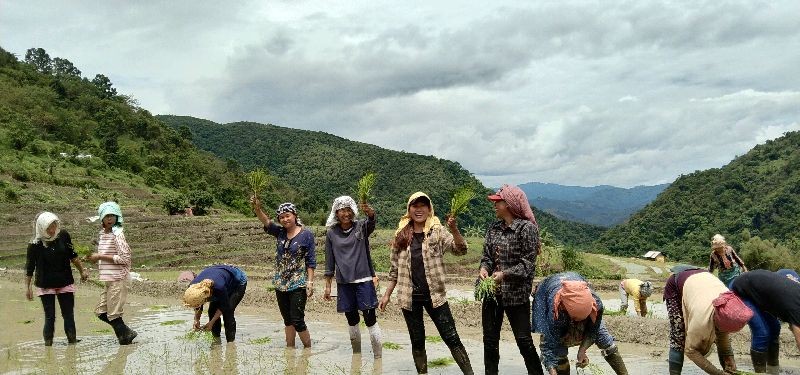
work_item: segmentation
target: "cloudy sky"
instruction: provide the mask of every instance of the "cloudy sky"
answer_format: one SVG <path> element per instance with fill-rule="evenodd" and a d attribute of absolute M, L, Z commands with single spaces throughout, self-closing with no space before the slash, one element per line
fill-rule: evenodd
<path fill-rule="evenodd" d="M 107 74 L 120 92 L 131 96 L 154 114 L 190 115 L 219 122 L 252 121 L 326 132 L 384 147 L 456 160 L 489 186 L 536 181 L 576 185 L 610 184 L 624 187 L 670 182 L 681 174 L 721 166 L 758 144 L 800 128 L 800 1 L 573 2 L 522 1 L 518 2 L 408 1 L 139 1 L 0 1 L 0 46 L 22 57 L 29 47 L 43 47 L 52 57 L 68 58 L 88 76 Z"/>

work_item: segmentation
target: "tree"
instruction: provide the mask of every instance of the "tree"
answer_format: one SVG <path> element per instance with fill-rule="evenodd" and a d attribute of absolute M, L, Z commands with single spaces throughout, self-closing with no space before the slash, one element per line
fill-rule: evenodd
<path fill-rule="evenodd" d="M 58 77 L 73 77 L 80 78 L 82 72 L 72 64 L 69 60 L 57 57 L 52 60 L 52 69 L 54 74 Z"/>
<path fill-rule="evenodd" d="M 102 74 L 97 74 L 92 81 L 92 82 L 99 92 L 100 96 L 103 98 L 111 98 L 118 94 L 117 93 L 116 89 L 112 87 L 112 84 L 109 78 Z"/>
<path fill-rule="evenodd" d="M 25 62 L 35 67 L 39 72 L 47 74 L 52 74 L 52 62 L 49 56 L 43 48 L 31 48 L 26 51 Z"/>

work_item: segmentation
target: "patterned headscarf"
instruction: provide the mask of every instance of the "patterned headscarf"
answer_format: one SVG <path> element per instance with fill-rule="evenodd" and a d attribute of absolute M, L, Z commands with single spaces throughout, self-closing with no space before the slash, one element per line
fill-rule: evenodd
<path fill-rule="evenodd" d="M 302 223 L 298 216 L 297 210 L 295 205 L 293 203 L 287 202 L 279 205 L 276 211 L 276 217 L 278 217 L 282 214 L 287 212 L 290 213 L 294 214 L 296 223 L 298 225 L 302 225 Z"/>
<path fill-rule="evenodd" d="M 511 214 L 516 218 L 525 219 L 529 221 L 538 229 L 539 227 L 532 210 L 526 195 L 522 189 L 514 185 L 504 184 L 496 193 L 488 198 L 492 199 L 498 196 L 505 201 Z M 539 239 L 537 249 L 536 247 L 537 254 L 541 254 L 541 239 Z"/>
<path fill-rule="evenodd" d="M 408 224 L 412 220 L 410 214 L 409 209 L 412 203 L 419 198 L 423 197 L 427 199 L 430 205 L 430 214 L 425 223 L 424 230 L 425 237 L 435 226 L 441 226 L 441 222 L 435 215 L 432 201 L 430 199 L 425 193 L 421 192 L 416 192 L 410 196 L 407 202 L 407 210 L 404 216 L 400 220 L 398 224 L 397 230 L 395 232 L 395 238 Z"/>
<path fill-rule="evenodd" d="M 331 227 L 339 223 L 336 213 L 339 210 L 345 208 L 350 208 L 353 212 L 356 217 L 358 214 L 358 210 L 357 205 L 355 201 L 352 197 L 348 196 L 340 196 L 334 200 L 331 211 L 328 218 L 326 222 L 326 227 Z"/>
<path fill-rule="evenodd" d="M 31 244 L 35 244 L 40 241 L 45 242 L 53 241 L 57 237 L 61 230 L 60 221 L 56 215 L 50 212 L 44 212 L 38 214 L 34 224 L 34 235 L 30 242 Z M 58 225 L 55 233 L 51 238 L 47 232 L 48 227 L 54 222 Z"/>
<path fill-rule="evenodd" d="M 596 321 L 598 313 L 598 306 L 586 282 L 584 281 L 577 281 L 563 280 L 561 289 L 556 294 L 554 300 L 554 318 L 558 320 L 559 305 L 563 305 L 569 316 L 575 321 L 583 320 L 587 318 L 591 318 L 592 322 Z"/>

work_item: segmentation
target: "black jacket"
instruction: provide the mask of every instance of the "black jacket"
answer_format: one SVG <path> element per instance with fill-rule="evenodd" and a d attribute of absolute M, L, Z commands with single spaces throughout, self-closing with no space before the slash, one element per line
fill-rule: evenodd
<path fill-rule="evenodd" d="M 33 276 L 35 271 L 34 285 L 41 288 L 60 288 L 74 283 L 70 261 L 78 256 L 73 247 L 69 233 L 63 230 L 57 235 L 55 241 L 44 243 L 40 241 L 35 244 L 29 244 L 27 249 L 26 276 Z"/>

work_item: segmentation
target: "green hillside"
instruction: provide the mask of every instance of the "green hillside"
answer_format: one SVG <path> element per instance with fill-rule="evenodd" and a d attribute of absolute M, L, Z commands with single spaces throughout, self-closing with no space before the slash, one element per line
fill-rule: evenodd
<path fill-rule="evenodd" d="M 722 168 L 699 171 L 680 177 L 655 200 L 630 218 L 629 222 L 607 231 L 597 243 L 599 248 L 615 255 L 640 255 L 649 250 L 661 250 L 673 259 L 707 262 L 711 237 L 716 233 L 724 234 L 729 242 L 754 261 L 766 250 L 779 251 L 773 257 L 786 259 L 786 266 L 794 263 L 785 257 L 795 257 L 800 251 L 800 132 L 790 132 L 779 138 L 757 146 L 746 154 L 737 158 Z"/>
<path fill-rule="evenodd" d="M 333 198 L 342 195 L 355 195 L 358 178 L 372 170 L 377 176 L 373 203 L 379 215 L 379 224 L 384 227 L 395 225 L 404 211 L 407 197 L 417 191 L 423 191 L 431 196 L 438 215 L 443 216 L 448 211 L 453 191 L 463 185 L 474 185 L 478 193 L 472 201 L 468 212 L 459 217 L 462 226 L 476 226 L 482 228 L 494 217 L 492 206 L 484 197 L 488 192 L 474 176 L 457 163 L 439 158 L 389 150 L 372 145 L 348 140 L 331 134 L 246 122 L 219 124 L 206 120 L 180 116 L 156 116 L 161 120 L 180 132 L 190 132 L 193 142 L 200 148 L 241 164 L 244 169 L 266 168 L 274 177 L 299 191 L 307 198 L 298 203 L 305 212 L 328 212 Z"/>

